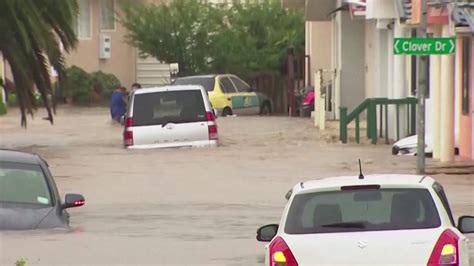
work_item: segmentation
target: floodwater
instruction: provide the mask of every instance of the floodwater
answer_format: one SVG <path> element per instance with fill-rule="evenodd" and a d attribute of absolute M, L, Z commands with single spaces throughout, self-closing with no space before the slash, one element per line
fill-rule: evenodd
<path fill-rule="evenodd" d="M 71 229 L 0 233 L 0 265 L 11 265 L 22 256 L 28 260 L 27 265 L 262 265 L 264 245 L 255 240 L 256 229 L 261 225 L 278 222 L 285 203 L 284 194 L 299 181 L 337 175 L 358 175 L 357 159 L 361 159 L 365 174 L 382 173 L 414 173 L 415 157 L 392 157 L 390 146 L 327 143 L 326 138 L 317 132 L 308 119 L 279 117 L 237 117 L 219 118 L 218 123 L 222 146 L 214 149 L 124 150 L 121 145 L 122 127 L 110 123 L 107 108 L 72 108 L 64 107 L 58 110 L 54 126 L 41 119 L 42 111 L 29 121 L 28 129 L 20 129 L 18 110 L 13 110 L 6 116 L 0 117 L 0 147 L 13 148 L 37 152 L 48 161 L 61 193 L 82 193 L 86 199 L 85 207 L 71 210 Z M 434 177 L 444 185 L 456 216 L 463 214 L 474 214 L 474 177 L 467 175 Z"/>

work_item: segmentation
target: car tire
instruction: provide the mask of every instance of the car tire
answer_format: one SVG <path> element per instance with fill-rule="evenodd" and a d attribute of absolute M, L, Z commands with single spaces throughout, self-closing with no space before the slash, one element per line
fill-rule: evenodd
<path fill-rule="evenodd" d="M 232 111 L 229 107 L 225 107 L 222 112 L 222 115 L 223 117 L 230 116 L 234 113 Z"/>
<path fill-rule="evenodd" d="M 271 105 L 268 101 L 263 103 L 261 108 L 260 115 L 265 116 L 266 116 L 270 115 L 272 111 L 271 109 Z"/>

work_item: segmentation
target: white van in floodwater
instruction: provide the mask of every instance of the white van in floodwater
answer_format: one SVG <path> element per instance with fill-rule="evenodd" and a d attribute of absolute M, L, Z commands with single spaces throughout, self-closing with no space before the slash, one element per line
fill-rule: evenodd
<path fill-rule="evenodd" d="M 218 145 L 218 137 L 217 126 L 214 113 L 205 90 L 200 86 L 190 85 L 182 86 L 170 86 L 140 89 L 133 92 L 131 96 L 127 113 L 125 116 L 124 126 L 123 141 L 125 148 L 132 149 L 161 148 L 186 147 L 213 147 Z"/>

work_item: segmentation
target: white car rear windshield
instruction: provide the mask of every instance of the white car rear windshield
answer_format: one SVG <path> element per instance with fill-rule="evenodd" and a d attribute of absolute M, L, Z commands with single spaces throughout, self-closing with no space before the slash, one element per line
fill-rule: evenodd
<path fill-rule="evenodd" d="M 420 229 L 435 228 L 441 225 L 438 212 L 429 191 L 425 189 L 381 189 L 377 188 L 367 189 L 343 189 L 339 191 L 324 192 L 301 194 L 295 195 L 290 207 L 284 233 L 293 234 L 329 233 L 346 232 L 392 230 Z"/>
<path fill-rule="evenodd" d="M 133 116 L 134 126 L 163 125 L 170 123 L 186 123 L 206 121 L 206 112 L 202 94 L 200 90 L 184 90 L 182 91 L 170 91 L 140 94 L 136 94 L 134 98 L 133 109 Z"/>

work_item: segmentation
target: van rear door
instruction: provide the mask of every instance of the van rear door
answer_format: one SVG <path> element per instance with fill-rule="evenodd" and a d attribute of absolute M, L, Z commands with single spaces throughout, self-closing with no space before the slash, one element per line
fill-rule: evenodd
<path fill-rule="evenodd" d="M 209 146 L 209 141 L 208 124 L 206 110 L 203 98 L 203 94 L 201 90 L 170 90 L 165 91 L 135 94 L 133 105 L 133 126 L 134 148 L 149 148 L 170 147 L 193 146 Z"/>

